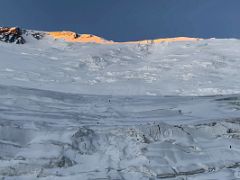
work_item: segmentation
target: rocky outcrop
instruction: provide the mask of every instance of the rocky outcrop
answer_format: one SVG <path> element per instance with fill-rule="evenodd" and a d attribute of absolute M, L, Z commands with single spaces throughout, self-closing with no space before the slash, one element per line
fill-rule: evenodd
<path fill-rule="evenodd" d="M 16 27 L 11 27 L 13 28 L 7 27 L 0 27 L 0 41 L 6 42 L 9 43 L 24 44 L 25 42 L 24 38 L 22 36 L 23 33 L 21 29 Z"/>
<path fill-rule="evenodd" d="M 39 40 L 43 38 L 44 36 L 44 34 L 42 33 L 37 32 L 35 33 L 30 34 L 36 39 Z"/>

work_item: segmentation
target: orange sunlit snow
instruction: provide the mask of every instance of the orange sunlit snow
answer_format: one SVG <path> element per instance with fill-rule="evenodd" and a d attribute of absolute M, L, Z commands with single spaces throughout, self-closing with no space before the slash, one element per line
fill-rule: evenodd
<path fill-rule="evenodd" d="M 55 39 L 63 39 L 68 42 L 77 42 L 88 43 L 107 44 L 118 44 L 122 43 L 137 44 L 159 43 L 164 42 L 169 42 L 186 41 L 194 41 L 201 40 L 198 38 L 180 37 L 172 38 L 166 38 L 150 40 L 135 41 L 123 42 L 117 42 L 106 40 L 100 37 L 94 35 L 88 34 L 79 34 L 69 31 L 63 31 L 61 32 L 49 32 L 49 35 L 53 37 Z"/>
<path fill-rule="evenodd" d="M 63 31 L 61 32 L 49 32 L 49 35 L 56 39 L 63 39 L 68 42 L 76 42 L 91 43 L 106 44 L 113 43 L 112 41 L 108 41 L 100 37 L 94 35 L 88 34 L 80 34 L 80 35 L 76 33 L 68 31 Z"/>

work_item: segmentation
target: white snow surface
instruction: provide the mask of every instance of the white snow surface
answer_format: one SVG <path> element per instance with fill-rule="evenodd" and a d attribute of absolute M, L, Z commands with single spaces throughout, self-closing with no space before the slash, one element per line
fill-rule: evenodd
<path fill-rule="evenodd" d="M 0 42 L 0 179 L 9 180 L 30 180 L 34 179 L 51 180 L 151 180 L 159 179 L 190 180 L 225 180 L 240 179 L 240 77 L 239 73 L 240 59 L 240 40 L 232 39 L 221 40 L 213 39 L 190 42 L 182 42 L 151 44 L 121 44 L 107 45 L 79 43 L 71 43 L 52 39 L 46 36 L 42 40 L 37 40 L 28 35 L 24 35 L 27 43 L 23 45 L 17 45 Z"/>
<path fill-rule="evenodd" d="M 11 45 L 4 43 L 0 43 L 0 74 L 2 83 L 10 85 L 17 85 L 27 87 L 66 92 L 87 94 L 122 95 L 181 95 L 185 96 L 194 95 L 203 95 L 234 94 L 240 92 L 240 76 L 239 72 L 240 66 L 240 41 L 232 39 L 228 40 L 218 40 L 214 39 L 189 42 L 161 43 L 140 45 L 136 44 L 123 44 L 107 45 L 65 42 L 60 40 L 55 40 L 48 37 L 38 41 L 27 36 L 25 45 Z"/>

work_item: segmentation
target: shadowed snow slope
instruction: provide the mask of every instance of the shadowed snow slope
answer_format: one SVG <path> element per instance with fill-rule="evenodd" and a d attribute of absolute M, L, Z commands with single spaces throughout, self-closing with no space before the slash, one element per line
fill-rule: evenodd
<path fill-rule="evenodd" d="M 210 179 L 227 180 L 240 178 L 240 95 L 239 54 L 240 41 L 235 39 L 223 40 L 214 39 L 197 41 L 190 39 L 174 42 L 166 41 L 149 41 L 133 43 L 115 43 L 93 36 L 86 35 L 82 37 L 74 33 L 66 32 L 70 39 L 85 38 L 94 43 L 80 43 L 66 41 L 64 34 L 57 34 L 58 38 L 53 38 L 46 32 L 24 31 L 21 37 L 27 42 L 23 45 L 0 42 L 0 179 L 9 180 L 55 179 L 66 180 L 128 180 L 187 179 L 193 180 L 198 179 L 205 180 Z M 96 44 L 95 39 L 105 43 Z"/>

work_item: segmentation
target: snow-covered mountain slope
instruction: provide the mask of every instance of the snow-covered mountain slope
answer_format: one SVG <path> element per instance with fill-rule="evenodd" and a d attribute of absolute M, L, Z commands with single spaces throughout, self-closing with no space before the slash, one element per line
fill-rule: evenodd
<path fill-rule="evenodd" d="M 203 40 L 189 39 L 159 41 L 148 41 L 133 43 L 89 43 L 69 42 L 63 39 L 54 38 L 47 32 L 28 31 L 13 36 L 5 30 L 2 40 L 7 42 L 0 42 L 0 178 L 7 180 L 31 179 L 66 179 L 77 180 L 108 179 L 115 180 L 198 179 L 205 180 L 210 179 L 227 180 L 240 178 L 240 94 L 240 76 L 238 72 L 240 56 L 240 41 L 235 39 L 219 40 L 215 39 Z M 24 38 L 24 44 L 15 44 L 18 37 Z"/>
<path fill-rule="evenodd" d="M 9 85 L 15 85 L 59 91 L 89 94 L 134 95 L 208 95 L 240 93 L 239 57 L 240 59 L 239 50 L 240 40 L 215 40 L 183 41 L 171 43 L 135 44 L 123 44 L 103 45 L 92 43 L 73 43 L 62 40 L 56 40 L 46 34 L 41 40 L 34 39 L 31 35 L 23 35 L 26 42 L 24 45 L 17 45 L 5 43 L 0 43 L 0 52 L 1 56 L 0 69 L 1 82 L 7 83 Z"/>

